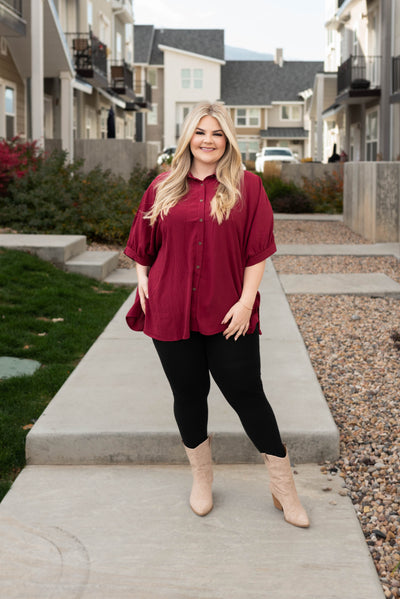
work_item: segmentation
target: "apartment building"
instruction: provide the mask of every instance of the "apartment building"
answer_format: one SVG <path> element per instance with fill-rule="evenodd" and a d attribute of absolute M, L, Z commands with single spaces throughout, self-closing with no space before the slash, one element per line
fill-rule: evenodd
<path fill-rule="evenodd" d="M 318 72 L 323 70 L 323 62 L 303 61 L 284 61 L 283 49 L 276 49 L 275 61 L 227 61 L 222 70 L 221 98 L 229 109 L 237 131 L 238 140 L 244 161 L 254 161 L 256 153 L 264 147 L 288 147 L 299 160 L 310 157 L 310 126 L 307 109 L 315 77 Z"/>
<path fill-rule="evenodd" d="M 197 102 L 204 100 L 224 102 L 230 111 L 237 129 L 239 143 L 244 161 L 254 161 L 257 152 L 264 146 L 288 146 L 300 159 L 309 155 L 309 121 L 306 106 L 310 99 L 316 73 L 323 70 L 323 62 L 284 61 L 282 50 L 277 51 L 275 61 L 224 61 L 224 30 L 212 30 L 157 29 L 150 25 L 134 25 L 135 53 L 135 71 L 150 82 L 152 87 L 152 111 L 148 112 L 141 128 L 144 140 L 157 145 L 159 151 L 165 147 L 176 145 L 185 116 Z"/>
<path fill-rule="evenodd" d="M 344 152 L 350 161 L 400 160 L 400 0 L 326 0 L 326 42 L 325 73 L 315 82 L 313 101 L 310 115 L 316 134 L 314 141 L 314 152 L 317 159 L 326 161 L 335 143 L 338 150 Z"/>
<path fill-rule="evenodd" d="M 136 140 L 136 113 L 151 108 L 151 88 L 135 78 L 133 67 L 133 0 L 0 0 L 0 137 L 11 138 L 16 135 L 29 139 L 35 139 L 46 148 L 63 147 L 73 157 L 73 139 L 97 139 L 112 137 Z"/>

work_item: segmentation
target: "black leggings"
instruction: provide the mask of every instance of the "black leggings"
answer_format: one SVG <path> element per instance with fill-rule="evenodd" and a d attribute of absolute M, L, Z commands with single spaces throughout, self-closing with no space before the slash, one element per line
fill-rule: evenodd
<path fill-rule="evenodd" d="M 174 414 L 185 447 L 194 448 L 207 439 L 208 406 L 207 399 L 210 388 L 210 373 L 229 404 L 237 413 L 248 436 L 259 451 L 281 457 L 285 457 L 285 449 L 282 443 L 274 413 L 264 393 L 261 379 L 260 366 L 259 336 L 257 332 L 240 337 L 235 342 L 233 337 L 226 340 L 222 333 L 208 336 L 192 331 L 190 339 L 168 342 L 153 340 L 174 396 Z"/>

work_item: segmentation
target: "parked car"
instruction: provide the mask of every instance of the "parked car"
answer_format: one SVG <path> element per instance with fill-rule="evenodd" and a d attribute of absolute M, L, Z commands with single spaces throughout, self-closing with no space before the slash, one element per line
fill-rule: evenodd
<path fill-rule="evenodd" d="M 255 169 L 258 172 L 264 172 L 264 162 L 284 162 L 297 163 L 299 162 L 293 154 L 291 150 L 287 148 L 279 147 L 264 147 L 262 151 L 256 154 Z"/>
<path fill-rule="evenodd" d="M 157 160 L 157 164 L 161 166 L 164 163 L 171 158 L 174 154 L 176 150 L 176 146 L 170 146 L 172 147 L 168 147 L 164 148 L 163 152 L 158 156 Z"/>

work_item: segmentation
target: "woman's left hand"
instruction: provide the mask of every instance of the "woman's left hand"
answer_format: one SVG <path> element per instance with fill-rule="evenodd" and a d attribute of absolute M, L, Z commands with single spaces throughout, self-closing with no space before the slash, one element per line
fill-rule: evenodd
<path fill-rule="evenodd" d="M 232 336 L 234 336 L 235 341 L 242 335 L 246 334 L 249 327 L 250 318 L 252 313 L 252 310 L 244 306 L 241 302 L 236 302 L 231 308 L 222 320 L 222 324 L 226 324 L 230 321 L 229 325 L 223 334 L 227 340 Z"/>

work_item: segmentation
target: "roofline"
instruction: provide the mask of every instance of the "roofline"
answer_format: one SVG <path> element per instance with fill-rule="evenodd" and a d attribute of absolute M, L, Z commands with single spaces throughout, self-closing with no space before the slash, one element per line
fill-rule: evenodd
<path fill-rule="evenodd" d="M 270 103 L 273 105 L 280 105 L 284 103 L 285 104 L 304 104 L 304 100 L 292 101 L 281 100 L 277 100 Z"/>
<path fill-rule="evenodd" d="M 151 63 L 139 62 L 134 61 L 133 64 L 134 67 L 141 67 L 146 68 L 144 67 L 159 68 L 164 69 L 164 65 L 162 64 L 155 64 Z"/>
<path fill-rule="evenodd" d="M 158 47 L 161 51 L 171 51 L 176 53 L 199 58 L 210 61 L 210 62 L 214 62 L 221 65 L 225 65 L 227 61 L 219 59 L 199 54 L 187 51 L 161 44 L 159 44 Z"/>

